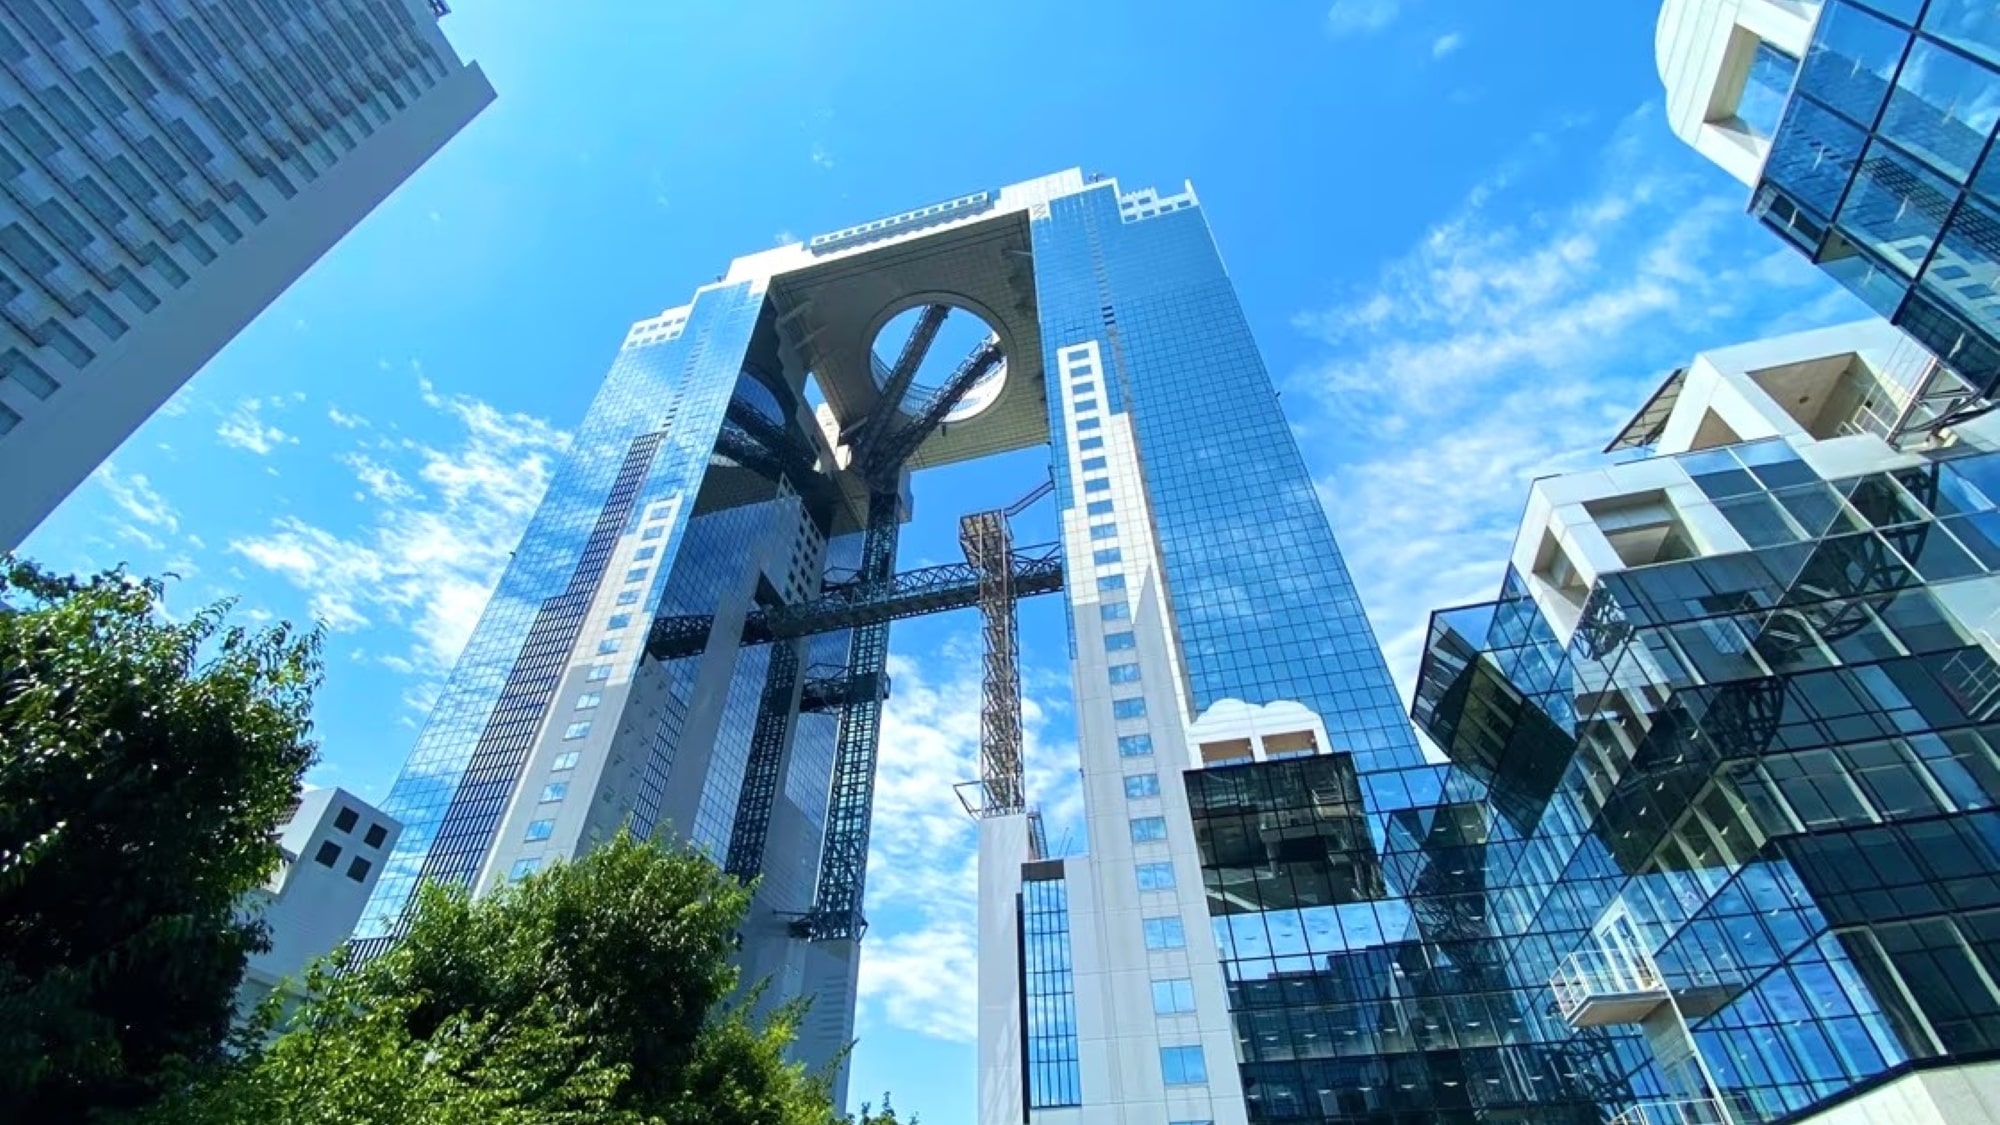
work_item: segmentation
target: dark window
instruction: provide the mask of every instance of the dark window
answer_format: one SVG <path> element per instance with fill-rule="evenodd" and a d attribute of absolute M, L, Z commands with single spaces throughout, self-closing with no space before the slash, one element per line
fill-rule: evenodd
<path fill-rule="evenodd" d="M 356 882 L 365 882 L 372 865 L 368 859 L 356 857 L 351 861 L 347 871 L 347 877 Z"/>
<path fill-rule="evenodd" d="M 6 131 L 33 155 L 46 159 L 53 156 L 58 148 L 55 138 L 22 106 L 14 105 L 0 113 L 0 123 L 4 123 Z"/>
<path fill-rule="evenodd" d="M 18 223 L 11 223 L 0 229 L 0 253 L 4 253 L 27 273 L 36 276 L 45 276 L 54 272 L 58 265 L 57 259 Z"/>
<path fill-rule="evenodd" d="M 158 92 L 157 88 L 137 66 L 127 53 L 119 52 L 110 56 L 106 62 L 120 82 L 132 95 L 142 100 L 150 99 Z"/>
<path fill-rule="evenodd" d="M 364 838 L 364 842 L 371 848 L 380 848 L 386 839 L 387 831 L 386 826 L 379 824 L 371 824 Z"/>
<path fill-rule="evenodd" d="M 0 355 L 0 379 L 10 379 L 40 399 L 47 399 L 59 389 L 59 384 L 38 365 L 17 349 L 9 349 Z"/>
<path fill-rule="evenodd" d="M 94 69 L 86 67 L 78 73 L 78 83 L 85 95 L 97 108 L 108 116 L 116 116 L 126 111 L 127 107 L 101 75 Z"/>
<path fill-rule="evenodd" d="M 315 861 L 321 865 L 330 868 L 334 867 L 343 850 L 336 844 L 331 841 L 323 841 L 315 855 Z"/>
<path fill-rule="evenodd" d="M 336 817 L 335 826 L 340 832 L 352 832 L 358 822 L 358 812 L 350 807 L 343 807 Z"/>

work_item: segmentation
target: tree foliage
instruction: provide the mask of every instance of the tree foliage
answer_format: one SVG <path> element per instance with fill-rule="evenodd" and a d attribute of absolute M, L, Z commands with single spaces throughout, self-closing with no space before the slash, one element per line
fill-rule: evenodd
<path fill-rule="evenodd" d="M 84 581 L 56 577 L 0 555 L 0 1120 L 81 1121 L 99 1109 L 141 1105 L 193 1068 L 219 1058 L 245 956 L 264 939 L 260 924 L 237 914 L 242 895 L 265 880 L 281 858 L 271 832 L 288 810 L 315 750 L 308 738 L 310 696 L 320 677 L 319 636 L 277 627 L 254 632 L 227 625 L 228 603 L 213 605 L 178 623 L 163 615 L 161 584 L 112 572 Z"/>
<path fill-rule="evenodd" d="M 761 1022 L 727 1001 L 737 981 L 729 960 L 748 902 L 748 892 L 695 850 L 667 848 L 622 834 L 573 863 L 561 864 L 474 901 L 461 889 L 428 886 L 420 891 L 409 932 L 383 957 L 345 973 L 318 972 L 277 1039 L 147 1118 L 149 1125 L 326 1125 L 368 1122 L 432 1125 L 828 1125 L 833 1119 L 825 1082 L 784 1058 L 800 1012 L 790 1007 Z"/>

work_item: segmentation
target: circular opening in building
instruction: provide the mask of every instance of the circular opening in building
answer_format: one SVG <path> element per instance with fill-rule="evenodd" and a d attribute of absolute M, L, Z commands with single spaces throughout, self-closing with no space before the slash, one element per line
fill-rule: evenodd
<path fill-rule="evenodd" d="M 977 314 L 957 306 L 916 306 L 895 315 L 878 332 L 873 343 L 876 387 L 883 388 L 915 334 L 937 315 L 932 309 L 944 309 L 943 317 L 898 406 L 908 415 L 919 415 L 932 401 L 972 368 L 978 369 L 969 388 L 943 418 L 947 424 L 975 418 L 995 403 L 1006 385 L 1007 361 L 998 350 L 998 337 L 990 325 Z"/>

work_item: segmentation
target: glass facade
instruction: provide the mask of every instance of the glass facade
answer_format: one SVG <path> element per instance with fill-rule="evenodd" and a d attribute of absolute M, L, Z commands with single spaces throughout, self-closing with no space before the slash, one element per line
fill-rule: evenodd
<path fill-rule="evenodd" d="M 651 513 L 674 513 L 665 540 L 679 550 L 764 297 L 757 283 L 707 289 L 696 298 L 683 333 L 621 351 L 520 543 L 384 806 L 406 826 L 355 933 L 361 939 L 389 936 L 420 877 L 471 883 L 521 779 L 521 771 L 582 629 L 584 615 L 604 582 L 640 588 L 643 606 L 660 604 L 671 559 L 606 575 L 612 543 Z M 643 656 L 637 635 L 601 659 L 631 677 Z"/>
<path fill-rule="evenodd" d="M 1122 205 L 1115 184 L 1107 182 L 1054 200 L 1033 224 L 1035 275 L 1046 370 L 1057 372 L 1059 350 L 1094 341 L 1102 346 L 1104 405 L 1131 418 L 1193 708 L 1198 714 L 1220 699 L 1297 700 L 1323 716 L 1333 741 L 1370 769 L 1415 764 L 1421 756 L 1316 493 L 1199 206 Z M 1088 501 L 1070 493 L 1063 397 L 1052 383 L 1050 395 L 1058 500 L 1065 509 Z M 1130 634 L 1107 634 L 1106 647 L 1115 651 L 1131 645 Z M 1094 417 L 1077 421 L 1078 430 L 1098 428 Z"/>
<path fill-rule="evenodd" d="M 1988 155 L 2000 110 L 2000 21 L 1988 4 L 1959 0 L 1825 0 L 1753 198 L 1753 211 L 1891 321 L 1907 331 L 1980 390 L 2000 384 L 2000 162 Z M 1760 52 L 1743 102 L 1767 108 L 1769 83 L 1757 81 L 1760 73 L 1777 71 Z"/>
<path fill-rule="evenodd" d="M 1081 1105 L 1081 1081 L 1071 953 L 1067 886 L 1057 862 L 1054 872 L 1023 881 L 1020 902 L 1027 1104 L 1036 1109 Z"/>
<path fill-rule="evenodd" d="M 1598 1121 L 1623 1110 L 1672 1102 L 1746 1123 L 1784 1121 L 1902 1069 L 1990 1057 L 2000 1023 L 2000 669 L 1968 625 L 2000 605 L 2000 454 L 1969 453 L 1895 471 L 1826 480 L 1777 440 L 1678 456 L 1712 510 L 1753 548 L 1608 572 L 1589 592 L 1566 645 L 1512 572 L 1498 601 L 1435 616 L 1413 711 L 1450 765 L 1395 771 L 1409 799 L 1385 812 L 1344 755 L 1191 771 L 1186 778 L 1217 941 L 1222 950 L 1251 1121 Z M 1358 845 L 1357 821 L 1382 826 L 1379 853 Z"/>

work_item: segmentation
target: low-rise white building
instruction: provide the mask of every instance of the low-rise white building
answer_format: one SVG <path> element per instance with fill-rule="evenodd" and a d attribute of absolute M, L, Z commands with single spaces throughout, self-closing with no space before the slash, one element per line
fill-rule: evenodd
<path fill-rule="evenodd" d="M 334 952 L 349 937 L 402 829 L 399 822 L 342 788 L 308 789 L 278 835 L 284 859 L 266 887 L 253 894 L 247 906 L 261 917 L 268 929 L 270 949 L 249 957 L 239 992 L 239 1007 L 246 1012 L 288 982 L 299 982 L 313 962 Z"/>

